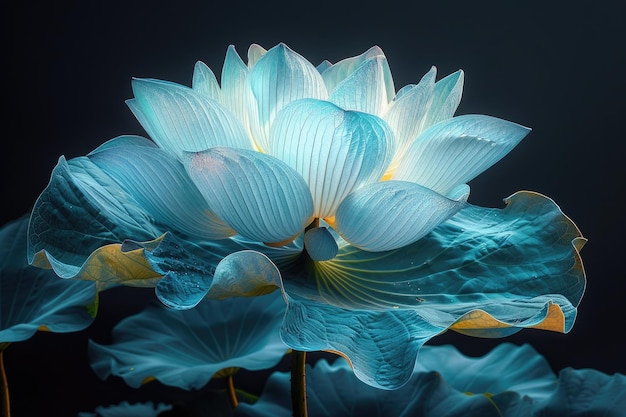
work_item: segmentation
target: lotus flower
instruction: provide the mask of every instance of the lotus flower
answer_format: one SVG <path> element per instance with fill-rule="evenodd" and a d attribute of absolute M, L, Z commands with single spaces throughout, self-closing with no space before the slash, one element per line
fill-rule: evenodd
<path fill-rule="evenodd" d="M 519 192 L 506 199 L 505 209 L 477 207 L 468 202 L 468 182 L 505 156 L 530 131 L 526 127 L 488 115 L 454 115 L 460 100 L 464 77 L 461 70 L 438 81 L 433 67 L 419 82 L 396 91 L 386 57 L 378 47 L 333 64 L 326 61 L 316 67 L 282 43 L 268 50 L 252 44 L 246 65 L 232 46 L 227 51 L 220 82 L 205 64 L 196 64 L 192 87 L 153 79 L 133 79 L 134 97 L 126 102 L 150 137 L 122 136 L 110 140 L 86 156 L 67 160 L 61 156 L 49 183 L 34 206 L 30 222 L 29 261 L 35 265 L 53 268 L 60 277 L 95 280 L 101 290 L 115 284 L 155 286 L 158 298 L 171 309 L 191 309 L 204 298 L 262 295 L 279 287 L 288 303 L 280 334 L 287 345 L 298 351 L 331 350 L 346 356 L 358 378 L 375 387 L 393 390 L 409 380 L 421 345 L 448 329 L 483 337 L 502 337 L 528 327 L 569 332 L 586 283 L 579 252 L 586 239 L 551 199 L 533 192 Z"/>

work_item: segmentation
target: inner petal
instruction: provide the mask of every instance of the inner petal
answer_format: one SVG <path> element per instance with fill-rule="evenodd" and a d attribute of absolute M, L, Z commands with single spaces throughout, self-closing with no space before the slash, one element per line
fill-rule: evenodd
<path fill-rule="evenodd" d="M 373 115 L 352 111 L 346 111 L 327 101 L 307 99 L 294 102 L 281 111 L 275 121 L 271 131 L 271 143 L 270 154 L 283 161 L 297 171 L 307 183 L 313 196 L 315 217 L 324 218 L 333 216 L 343 198 L 361 185 L 378 181 L 385 171 L 393 155 L 393 133 L 383 120 Z"/>

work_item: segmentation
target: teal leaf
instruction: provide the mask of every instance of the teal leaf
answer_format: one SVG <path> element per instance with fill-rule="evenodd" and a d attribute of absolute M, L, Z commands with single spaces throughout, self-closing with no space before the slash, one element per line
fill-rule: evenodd
<path fill-rule="evenodd" d="M 173 406 L 161 403 L 155 404 L 151 402 L 141 403 L 134 403 L 132 404 L 126 401 L 124 401 L 118 404 L 106 406 L 97 406 L 94 412 L 80 412 L 77 417 L 157 417 L 163 413 L 173 409 Z"/>
<path fill-rule="evenodd" d="M 558 381 L 544 358 L 527 345 L 519 346 L 506 343 L 483 356 L 475 358 L 464 355 L 452 346 L 425 346 L 420 353 L 420 366 L 414 370 L 407 384 L 393 391 L 378 389 L 364 384 L 356 378 L 348 363 L 340 357 L 331 365 L 323 358 L 307 369 L 307 393 L 309 414 L 317 416 L 348 417 L 360 415 L 378 416 L 469 417 L 502 416 L 525 417 L 532 416 L 534 407 L 553 395 Z M 253 404 L 241 404 L 235 411 L 236 417 L 285 416 L 291 415 L 289 374 L 276 372 L 271 375 L 259 400 Z"/>
<path fill-rule="evenodd" d="M 279 111 L 286 105 L 295 100 L 304 98 L 327 99 L 327 92 L 320 74 L 312 64 L 282 43 L 267 51 L 264 55 L 260 57 L 251 70 L 248 79 L 253 98 L 250 110 L 251 129 L 258 149 L 266 152 L 269 148 L 269 129 Z"/>
<path fill-rule="evenodd" d="M 618 417 L 623 415 L 626 405 L 626 375 L 622 373 L 607 374 L 594 369 L 575 369 L 568 367 L 559 371 L 558 380 L 555 392 L 548 398 L 536 406 L 535 417 L 574 417 L 597 416 Z"/>
<path fill-rule="evenodd" d="M 446 120 L 427 129 L 414 141 L 401 161 L 392 179 L 416 182 L 444 195 L 460 184 L 465 184 L 496 163 L 512 150 L 530 131 L 530 129 L 508 121 L 485 115 L 464 115 Z"/>
<path fill-rule="evenodd" d="M 578 251 L 585 241 L 576 227 L 550 199 L 534 193 L 518 193 L 507 199 L 508 205 L 504 210 L 468 206 L 413 244 L 396 250 L 377 253 L 361 251 L 351 246 L 341 246 L 338 255 L 329 261 L 313 262 L 309 274 L 283 273 L 284 286 L 290 301 L 282 332 L 284 341 L 293 349 L 338 351 L 350 359 L 358 378 L 374 386 L 393 388 L 402 385 L 408 379 L 407 368 L 412 369 L 418 351 L 425 342 L 448 329 L 478 337 L 502 337 L 530 327 L 567 333 L 573 326 L 577 307 L 585 289 L 585 275 Z"/>
<path fill-rule="evenodd" d="M 294 102 L 285 107 L 276 118 L 271 131 L 271 143 L 270 154 L 295 169 L 306 181 L 311 191 L 315 208 L 313 215 L 320 218 L 332 217 L 342 200 L 353 190 L 365 184 L 377 181 L 381 178 L 393 155 L 393 133 L 382 119 L 366 113 L 343 110 L 331 103 L 319 100 L 303 99 Z"/>
<path fill-rule="evenodd" d="M 184 151 L 191 152 L 204 150 L 214 146 L 227 146 L 248 149 L 252 149 L 252 143 L 241 121 L 232 112 L 215 100 L 184 86 L 159 80 L 143 79 L 134 79 L 132 83 L 134 98 L 127 101 L 128 105 L 151 138 L 163 149 L 180 159 Z"/>
<path fill-rule="evenodd" d="M 130 386 L 136 388 L 153 378 L 164 384 L 188 390 L 203 388 L 216 373 L 226 368 L 242 368 L 250 370 L 260 370 L 272 368 L 279 362 L 288 349 L 280 339 L 279 330 L 286 303 L 279 291 L 272 294 L 250 298 L 233 298 L 226 300 L 205 300 L 193 309 L 184 311 L 170 310 L 156 303 L 148 305 L 142 312 L 124 319 L 113 329 L 113 344 L 105 345 L 90 341 L 89 352 L 91 365 L 96 374 L 103 380 L 112 375 L 120 377 Z"/>
<path fill-rule="evenodd" d="M 90 282 L 63 280 L 56 277 L 53 271 L 30 266 L 27 261 L 26 248 L 28 217 L 24 216 L 4 225 L 0 230 L 0 343 L 16 342 L 29 339 L 38 329 L 62 333 L 80 331 L 90 326 L 96 316 L 98 299 L 95 284 Z"/>
<path fill-rule="evenodd" d="M 362 250 L 379 252 L 401 248 L 413 243 L 424 236 L 441 223 L 454 215 L 465 205 L 464 201 L 451 200 L 427 188 L 414 183 L 403 181 L 386 181 L 363 186 L 350 194 L 343 200 L 336 213 L 336 229 L 341 236 L 353 246 Z"/>
<path fill-rule="evenodd" d="M 313 212 L 313 203 L 309 189 L 302 177 L 292 168 L 276 158 L 258 152 L 220 147 L 197 153 L 187 155 L 187 165 L 190 176 L 207 201 L 212 211 L 218 215 L 223 221 L 240 234 L 257 241 L 273 243 L 292 240 L 310 223 Z"/>
<path fill-rule="evenodd" d="M 75 158 L 69 161 L 61 157 L 51 176 L 50 182 L 38 198 L 31 213 L 28 234 L 28 261 L 32 264 L 39 253 L 55 260 L 56 272 L 63 277 L 73 277 L 89 256 L 100 247 L 130 239 L 141 241 L 149 241 L 164 233 L 136 203 L 134 199 L 87 157 Z"/>

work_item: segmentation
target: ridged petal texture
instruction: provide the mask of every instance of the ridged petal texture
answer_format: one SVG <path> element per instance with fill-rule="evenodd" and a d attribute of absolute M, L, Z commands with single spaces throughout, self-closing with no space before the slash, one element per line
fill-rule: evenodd
<path fill-rule="evenodd" d="M 121 377 L 130 386 L 136 388 L 153 377 L 163 384 L 189 390 L 202 388 L 217 373 L 226 368 L 244 368 L 250 370 L 262 370 L 274 367 L 284 355 L 288 349 L 279 337 L 279 329 L 285 309 L 285 302 L 280 291 L 253 298 L 233 298 L 226 300 L 205 300 L 193 309 L 185 311 L 170 310 L 159 304 L 151 304 L 138 314 L 125 318 L 113 330 L 113 344 L 105 345 L 89 340 L 89 355 L 92 368 L 103 381 L 111 375 Z"/>
<path fill-rule="evenodd" d="M 157 223 L 162 224 L 169 230 L 181 232 L 185 235 L 202 239 L 221 239 L 234 235 L 234 231 L 223 223 L 209 208 L 201 193 L 187 175 L 184 166 L 176 159 L 144 138 L 138 137 L 122 137 L 109 142 L 88 155 L 89 159 L 105 173 L 113 179 L 135 200 L 137 205 L 145 209 Z"/>
<path fill-rule="evenodd" d="M 464 115 L 442 121 L 423 132 L 406 152 L 392 179 L 416 182 L 444 195 L 457 186 L 468 182 L 500 160 L 509 152 L 529 133 L 530 129 L 508 121 L 485 115 Z"/>
<path fill-rule="evenodd" d="M 279 111 L 286 105 L 295 100 L 304 98 L 327 99 L 326 88 L 320 74 L 314 66 L 300 55 L 281 43 L 267 51 L 264 55 L 260 57 L 249 73 L 248 79 L 253 98 L 250 103 L 250 119 L 251 127 L 257 147 L 262 151 L 267 151 L 269 147 L 269 137 L 270 127 Z"/>
<path fill-rule="evenodd" d="M 424 126 L 426 128 L 447 119 L 452 118 L 460 103 L 464 84 L 464 72 L 461 70 L 451 74 L 436 82 L 434 88 L 432 101 L 429 107 Z"/>
<path fill-rule="evenodd" d="M 433 67 L 428 73 L 423 76 L 420 82 L 416 85 L 408 85 L 404 87 L 398 92 L 390 106 L 389 110 L 385 113 L 383 118 L 389 125 L 394 133 L 396 148 L 394 158 L 389 169 L 391 173 L 395 171 L 396 167 L 408 148 L 425 128 L 427 114 L 432 102 L 435 83 L 436 69 Z"/>
<path fill-rule="evenodd" d="M 194 91 L 211 99 L 220 102 L 221 100 L 221 89 L 214 73 L 207 65 L 200 61 L 198 61 L 194 67 L 192 82 L 192 88 Z"/>
<path fill-rule="evenodd" d="M 204 196 L 212 210 L 231 227 L 240 234 L 257 241 L 272 243 L 293 239 L 310 222 L 313 211 L 313 203 L 309 189 L 303 179 L 295 170 L 279 160 L 270 156 L 256 152 L 220 147 L 193 154 L 188 154 L 186 162 L 190 176 Z"/>
<path fill-rule="evenodd" d="M 353 246 L 363 250 L 377 252 L 397 249 L 413 243 L 424 236 L 441 223 L 454 215 L 464 206 L 464 201 L 451 200 L 427 188 L 414 183 L 403 181 L 385 181 L 364 186 L 351 193 L 343 200 L 336 213 L 336 228 L 340 235 Z"/>
<path fill-rule="evenodd" d="M 126 102 L 148 134 L 160 147 L 175 156 L 180 158 L 185 151 L 192 152 L 204 150 L 214 146 L 227 146 L 248 149 L 252 149 L 252 142 L 242 123 L 236 115 L 218 102 L 205 94 L 184 86 L 169 82 L 147 79 L 134 79 L 132 83 L 135 98 Z"/>
<path fill-rule="evenodd" d="M 363 62 L 350 74 L 335 87 L 328 99 L 335 104 L 344 109 L 364 112 L 375 115 L 382 115 L 387 111 L 390 95 L 387 90 L 386 82 L 386 76 L 388 73 L 388 66 L 386 57 L 379 55 L 368 59 Z"/>
<path fill-rule="evenodd" d="M 318 417 L 339 417 L 366 416 L 481 417 L 495 416 L 520 417 L 584 416 L 588 415 L 619 416 L 626 396 L 626 377 L 621 374 L 609 375 L 595 371 L 566 369 L 556 376 L 545 359 L 528 345 L 517 346 L 509 343 L 503 343 L 482 357 L 465 356 L 452 346 L 425 346 L 420 353 L 420 363 L 406 385 L 395 391 L 384 391 L 362 384 L 353 374 L 348 363 L 339 357 L 330 365 L 325 358 L 307 368 L 308 413 Z M 290 390 L 290 377 L 288 373 L 276 372 L 271 375 L 259 400 L 253 404 L 242 403 L 235 411 L 235 417 L 286 417 L 291 415 Z"/>
<path fill-rule="evenodd" d="M 63 280 L 56 277 L 53 271 L 34 267 L 28 264 L 26 255 L 28 216 L 24 216 L 0 227 L 0 344 L 27 340 L 39 330 L 43 329 L 53 332 L 63 333 L 80 331 L 91 325 L 97 312 L 97 296 L 95 284 L 90 282 Z"/>
<path fill-rule="evenodd" d="M 230 45 L 227 51 L 221 75 L 221 96 L 222 104 L 238 117 L 251 136 L 248 113 L 249 103 L 252 99 L 252 94 L 249 87 L 247 77 L 248 77 L 249 69 L 237 53 L 234 46 Z"/>
<path fill-rule="evenodd" d="M 277 116 L 271 131 L 271 143 L 270 154 L 285 162 L 299 173 L 307 183 L 311 191 L 315 207 L 314 216 L 321 218 L 333 216 L 342 200 L 354 189 L 368 183 L 378 181 L 384 173 L 393 155 L 393 133 L 382 119 L 366 113 L 345 111 L 331 103 L 319 100 L 305 99 L 290 104 Z"/>

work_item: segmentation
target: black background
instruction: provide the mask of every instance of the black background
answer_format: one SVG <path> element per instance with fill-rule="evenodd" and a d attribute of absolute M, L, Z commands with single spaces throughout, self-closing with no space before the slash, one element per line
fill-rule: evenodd
<path fill-rule="evenodd" d="M 152 77 L 190 85 L 194 62 L 201 59 L 219 75 L 228 44 L 233 44 L 244 58 L 251 42 L 269 48 L 282 41 L 315 64 L 327 59 L 333 62 L 379 45 L 387 55 L 397 88 L 416 81 L 435 64 L 441 77 L 462 68 L 466 73 L 464 96 L 457 114 L 484 113 L 532 127 L 533 131 L 511 154 L 472 182 L 471 203 L 502 208 L 502 199 L 520 189 L 534 190 L 552 197 L 590 240 L 581 252 L 589 281 L 573 330 L 565 335 L 535 330 L 525 330 L 502 341 L 531 344 L 548 359 L 556 373 L 564 367 L 593 368 L 607 373 L 626 372 L 623 308 L 626 295 L 623 246 L 624 232 L 623 195 L 626 190 L 624 107 L 626 88 L 623 74 L 626 63 L 622 20 L 626 12 L 622 2 L 402 2 L 387 0 L 378 3 L 329 1 L 289 3 L 241 2 L 88 1 L 3 3 L 4 49 L 1 218 L 3 224 L 29 211 L 60 155 L 70 158 L 86 154 L 101 143 L 120 134 L 146 134 L 123 102 L 131 96 L 131 77 Z M 147 400 L 174 402 L 195 394 L 151 383 L 135 391 L 116 378 L 101 382 L 87 365 L 86 348 L 89 337 L 104 344 L 110 340 L 110 329 L 122 316 L 138 311 L 144 301 L 154 298 L 152 290 L 120 289 L 102 292 L 100 314 L 90 329 L 70 334 L 39 334 L 9 347 L 5 354 L 14 417 L 47 415 L 74 416 L 79 411 L 93 411 L 95 406 Z M 483 354 L 500 342 L 447 334 L 433 340 L 431 344 L 452 343 L 467 354 Z M 243 388 L 258 389 L 259 383 L 244 372 L 235 379 Z"/>

